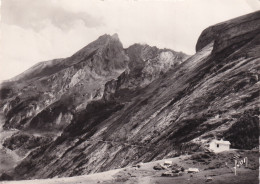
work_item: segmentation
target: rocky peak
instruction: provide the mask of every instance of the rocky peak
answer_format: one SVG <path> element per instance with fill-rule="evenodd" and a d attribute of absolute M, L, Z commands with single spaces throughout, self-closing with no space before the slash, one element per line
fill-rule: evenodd
<path fill-rule="evenodd" d="M 92 42 L 80 50 L 70 57 L 66 59 L 66 65 L 70 66 L 75 64 L 80 65 L 87 65 L 90 69 L 92 71 L 99 75 L 110 75 L 111 72 L 120 72 L 125 69 L 128 63 L 128 59 L 127 55 L 126 55 L 122 44 L 117 35 L 118 34 L 110 35 L 106 34 L 101 36 L 96 40 Z"/>
<path fill-rule="evenodd" d="M 114 33 L 111 37 L 114 39 L 119 40 L 119 37 L 117 33 Z"/>
<path fill-rule="evenodd" d="M 116 96 L 121 93 L 126 93 L 126 91 L 132 91 L 139 88 L 142 88 L 148 85 L 153 81 L 157 79 L 170 70 L 174 68 L 186 60 L 189 56 L 183 53 L 174 51 L 169 49 L 160 49 L 154 46 L 150 46 L 146 44 L 135 44 L 130 46 L 130 47 L 126 49 L 127 56 L 129 57 L 129 62 L 128 67 L 118 78 L 107 83 L 105 87 L 104 93 L 104 97 L 106 100 L 114 98 L 114 94 Z"/>
<path fill-rule="evenodd" d="M 158 55 L 159 51 L 160 50 L 156 47 L 152 47 L 146 44 L 133 44 L 129 48 L 128 47 L 126 52 L 130 59 L 129 68 L 131 70 L 143 68 L 147 60 L 154 58 Z"/>
<path fill-rule="evenodd" d="M 105 34 L 101 36 L 96 40 L 92 42 L 80 50 L 70 57 L 70 59 L 79 59 L 79 57 L 84 56 L 90 56 L 88 55 L 93 54 L 94 51 L 100 50 L 105 51 L 105 48 L 108 47 L 112 48 L 113 47 L 117 49 L 119 51 L 124 51 L 123 46 L 120 40 L 119 39 L 117 34 L 111 35 Z"/>

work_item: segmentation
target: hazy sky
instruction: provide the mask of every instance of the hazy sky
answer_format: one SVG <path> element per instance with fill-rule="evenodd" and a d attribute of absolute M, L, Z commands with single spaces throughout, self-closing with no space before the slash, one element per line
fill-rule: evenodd
<path fill-rule="evenodd" d="M 162 48 L 170 48 L 177 51 L 182 51 L 188 54 L 194 54 L 196 42 L 201 32 L 210 25 L 258 10 L 260 10 L 260 4 L 258 0 L 124 0 L 17 0 L 2 0 L 1 5 L 1 35 L 0 54 L 0 81 L 10 78 L 22 72 L 31 66 L 38 62 L 57 58 L 68 57 L 78 50 L 105 33 L 110 34 L 117 33 L 125 48 L 134 43 L 144 43 Z"/>

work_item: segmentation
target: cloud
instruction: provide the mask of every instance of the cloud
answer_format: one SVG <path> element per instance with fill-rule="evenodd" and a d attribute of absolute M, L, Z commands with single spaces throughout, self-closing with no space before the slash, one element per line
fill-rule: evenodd
<path fill-rule="evenodd" d="M 260 2 L 255 0 L 246 0 L 247 3 L 249 7 L 253 9 L 255 11 L 256 11 L 260 10 Z"/>
<path fill-rule="evenodd" d="M 90 28 L 86 27 L 83 21 L 78 21 L 74 23 L 73 29 L 67 30 L 69 31 L 64 31 L 47 21 L 45 24 L 46 26 L 40 30 L 36 31 L 33 29 L 29 29 L 14 25 L 2 24 L 1 27 L 2 35 L 0 47 L 0 81 L 6 79 L 13 77 L 24 71 L 33 65 L 38 62 L 45 61 L 57 58 L 62 58 L 71 56 L 73 54 L 88 43 L 92 42 L 99 36 L 104 33 L 98 31 L 94 28 Z"/>
<path fill-rule="evenodd" d="M 104 25 L 102 17 L 96 16 L 94 17 L 86 12 L 72 12 L 67 9 L 62 8 L 55 0 L 4 0 L 2 4 L 2 21 L 6 24 L 19 26 L 23 28 L 31 28 L 37 31 L 41 30 L 49 24 L 45 22 L 49 22 L 55 26 L 63 30 L 67 30 L 72 29 L 74 24 L 78 21 L 82 21 L 86 27 L 98 27 Z"/>

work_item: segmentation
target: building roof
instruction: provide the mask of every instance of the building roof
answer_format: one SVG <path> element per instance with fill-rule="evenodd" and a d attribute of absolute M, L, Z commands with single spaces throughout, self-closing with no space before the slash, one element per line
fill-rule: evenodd
<path fill-rule="evenodd" d="M 199 169 L 197 168 L 188 168 L 188 171 L 195 172 L 199 172 Z"/>
<path fill-rule="evenodd" d="M 165 159 L 164 164 L 172 164 L 172 161 L 168 160 L 166 160 Z"/>
<path fill-rule="evenodd" d="M 219 140 L 212 140 L 215 141 L 216 144 L 222 144 L 228 145 L 232 144 L 228 141 L 224 141 L 223 139 Z"/>

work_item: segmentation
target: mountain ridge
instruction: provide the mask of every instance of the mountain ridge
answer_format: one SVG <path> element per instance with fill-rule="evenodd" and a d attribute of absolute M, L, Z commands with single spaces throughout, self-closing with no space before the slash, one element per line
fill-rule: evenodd
<path fill-rule="evenodd" d="M 178 64 L 188 57 L 187 55 L 169 50 L 166 53 L 171 53 L 170 57 L 160 57 L 165 51 L 154 47 L 147 46 L 139 46 L 144 49 L 140 52 L 133 51 L 131 56 L 140 58 L 138 62 L 141 63 L 141 67 L 135 68 L 131 68 L 129 62 L 135 62 L 135 59 L 130 59 L 127 53 L 127 49 L 124 49 L 117 35 L 103 35 L 80 50 L 68 58 L 52 60 L 37 64 L 23 73 L 14 78 L 15 80 L 4 83 L 1 87 L 1 101 L 0 105 L 2 121 L 4 130 L 7 131 L 14 129 L 18 129 L 18 131 L 4 141 L 5 148 L 10 149 L 21 157 L 27 155 L 34 149 L 38 148 L 40 142 L 45 144 L 53 140 L 62 133 L 63 129 L 73 120 L 74 115 L 85 109 L 87 105 L 94 101 L 101 100 L 105 95 L 107 99 L 114 95 L 109 95 L 108 88 L 110 82 L 115 81 L 119 77 L 121 81 L 125 81 L 126 87 L 130 87 L 130 83 L 134 82 L 134 76 L 139 75 L 139 82 L 131 85 L 135 88 L 139 86 L 145 86 L 168 70 L 174 64 Z M 152 63 L 146 64 L 146 58 L 152 59 Z M 162 65 L 161 59 L 168 62 L 167 66 Z M 158 71 L 154 74 L 150 73 L 155 69 Z M 149 78 L 141 75 L 149 74 Z M 146 65 L 146 72 L 141 72 L 143 71 Z M 22 145 L 18 140 L 20 139 L 22 140 Z"/>
<path fill-rule="evenodd" d="M 72 176 L 104 171 L 135 164 L 139 162 L 147 162 L 180 155 L 206 149 L 210 140 L 215 137 L 224 138 L 230 141 L 233 148 L 244 149 L 251 149 L 258 146 L 258 127 L 259 105 L 258 101 L 259 95 L 259 55 L 257 51 L 260 45 L 259 40 L 259 24 L 253 27 L 244 26 L 244 21 L 256 17 L 256 24 L 260 18 L 260 11 L 239 18 L 235 19 L 236 26 L 230 30 L 221 29 L 222 26 L 233 24 L 232 20 L 218 25 L 223 32 L 216 37 L 211 35 L 211 28 L 206 29 L 198 39 L 198 51 L 192 56 L 185 60 L 186 56 L 181 54 L 177 55 L 169 50 L 161 50 L 155 47 L 137 44 L 130 47 L 126 50 L 119 49 L 122 53 L 118 51 L 118 46 L 114 48 L 116 52 L 95 55 L 88 58 L 89 55 L 79 54 L 78 60 L 84 58 L 93 59 L 99 62 L 99 58 L 108 58 L 109 62 L 115 57 L 120 60 L 120 65 L 109 69 L 115 70 L 122 67 L 125 63 L 123 58 L 128 57 L 127 65 L 123 70 L 108 78 L 102 67 L 98 69 L 99 73 L 85 75 L 87 70 L 80 73 L 83 81 L 74 80 L 73 86 L 68 85 L 71 81 L 66 83 L 70 90 L 50 107 L 45 109 L 45 113 L 30 122 L 40 130 L 49 123 L 49 129 L 54 129 L 56 125 L 65 125 L 53 140 L 29 153 L 27 157 L 18 165 L 12 173 L 16 179 L 41 178 Z M 235 30 L 239 32 L 233 41 L 226 43 L 227 35 Z M 75 69 L 72 76 L 79 71 L 81 67 Z M 97 86 L 85 93 L 93 85 Z M 250 37 L 244 37 L 244 31 Z M 58 81 L 63 78 L 57 75 L 58 80 Z M 239 43 L 235 48 L 234 43 Z M 220 47 L 222 52 L 217 52 Z M 235 28 L 241 25 L 241 29 Z M 85 79 L 91 79 L 91 83 Z M 90 49 L 89 54 L 94 51 Z M 10 111 L 14 106 L 6 111 Z"/>

